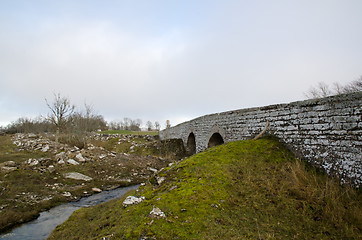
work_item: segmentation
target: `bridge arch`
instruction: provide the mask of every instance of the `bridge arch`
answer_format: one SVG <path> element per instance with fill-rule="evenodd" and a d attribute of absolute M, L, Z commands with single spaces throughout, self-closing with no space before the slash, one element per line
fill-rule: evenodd
<path fill-rule="evenodd" d="M 205 144 L 207 143 L 206 147 L 208 148 L 223 144 L 224 143 L 227 141 L 226 138 L 226 132 L 224 128 L 220 126 L 216 122 L 209 130 L 209 134 L 206 140 Z"/>
<path fill-rule="evenodd" d="M 186 151 L 187 155 L 192 155 L 196 153 L 196 143 L 195 136 L 193 132 L 191 132 L 188 136 L 186 144 Z"/>
<path fill-rule="evenodd" d="M 208 148 L 209 148 L 220 145 L 224 143 L 224 140 L 220 133 L 216 132 L 210 137 L 210 138 L 208 142 Z"/>

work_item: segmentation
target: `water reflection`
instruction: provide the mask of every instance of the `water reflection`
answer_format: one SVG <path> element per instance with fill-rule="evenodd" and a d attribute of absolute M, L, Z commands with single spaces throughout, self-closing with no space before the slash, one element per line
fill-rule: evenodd
<path fill-rule="evenodd" d="M 113 190 L 108 191 L 104 191 L 98 194 L 83 198 L 76 202 L 67 203 L 53 208 L 48 211 L 42 212 L 38 218 L 28 223 L 26 223 L 14 229 L 10 232 L 4 234 L 0 236 L 0 239 L 5 240 L 39 240 L 46 239 L 55 228 L 58 225 L 62 223 L 67 220 L 74 211 L 82 207 L 87 207 L 92 206 L 120 197 L 125 193 L 130 190 L 136 189 L 139 185 L 122 188 L 118 188 Z"/>

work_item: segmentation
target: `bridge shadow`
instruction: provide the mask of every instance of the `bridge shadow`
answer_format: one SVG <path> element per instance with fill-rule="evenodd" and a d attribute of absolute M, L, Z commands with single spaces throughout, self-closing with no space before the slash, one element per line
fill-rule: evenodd
<path fill-rule="evenodd" d="M 211 137 L 208 143 L 208 148 L 209 148 L 220 145 L 224 143 L 224 141 L 221 135 L 219 134 L 221 133 L 216 132 L 218 133 L 214 133 Z"/>
<path fill-rule="evenodd" d="M 190 156 L 196 153 L 196 143 L 195 136 L 193 132 L 191 132 L 188 137 L 187 142 L 186 149 L 186 153 L 189 157 Z"/>

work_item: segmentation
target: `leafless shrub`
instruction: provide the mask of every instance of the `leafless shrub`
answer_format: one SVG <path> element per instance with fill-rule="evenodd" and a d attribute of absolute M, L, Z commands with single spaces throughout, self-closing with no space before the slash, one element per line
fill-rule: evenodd
<path fill-rule="evenodd" d="M 75 106 L 71 104 L 69 99 L 65 97 L 63 97 L 58 93 L 59 94 L 54 94 L 54 97 L 53 102 L 49 103 L 47 99 L 45 99 L 47 105 L 50 111 L 48 115 L 48 119 L 55 127 L 57 132 L 63 132 L 66 128 L 66 126 L 70 116 L 74 113 Z"/>
<path fill-rule="evenodd" d="M 317 86 L 315 87 L 311 87 L 304 95 L 309 99 L 317 98 L 321 98 L 329 96 L 350 93 L 362 91 L 362 76 L 358 79 L 353 81 L 344 86 L 338 83 L 334 83 L 333 85 L 333 89 L 330 88 L 327 84 L 323 82 L 319 82 Z"/>

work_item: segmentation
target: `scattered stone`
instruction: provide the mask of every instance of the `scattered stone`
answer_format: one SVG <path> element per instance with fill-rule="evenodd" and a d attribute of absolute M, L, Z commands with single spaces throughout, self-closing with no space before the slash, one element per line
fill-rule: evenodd
<path fill-rule="evenodd" d="M 129 183 L 133 181 L 130 179 L 119 179 L 120 182 L 128 182 Z"/>
<path fill-rule="evenodd" d="M 39 161 L 37 159 L 33 159 L 31 158 L 27 160 L 26 159 L 25 164 L 28 164 L 30 166 L 35 166 L 39 164 Z"/>
<path fill-rule="evenodd" d="M 51 174 L 52 173 L 55 172 L 55 168 L 54 165 L 49 165 L 48 170 Z"/>
<path fill-rule="evenodd" d="M 59 159 L 58 164 L 65 164 L 64 160 L 60 160 Z"/>
<path fill-rule="evenodd" d="M 92 191 L 98 193 L 102 192 L 102 190 L 98 188 L 94 188 L 96 187 L 92 188 Z"/>
<path fill-rule="evenodd" d="M 141 203 L 144 199 L 145 201 L 145 197 L 143 197 L 143 196 L 139 198 L 134 196 L 129 196 L 123 201 L 122 205 L 125 207 L 135 204 Z"/>
<path fill-rule="evenodd" d="M 158 171 L 157 169 L 151 167 L 147 167 L 147 170 L 149 170 L 155 173 L 159 172 Z"/>
<path fill-rule="evenodd" d="M 50 148 L 49 145 L 44 146 L 41 150 L 43 152 L 47 152 L 49 149 Z"/>
<path fill-rule="evenodd" d="M 8 161 L 0 164 L 0 168 L 1 172 L 3 172 L 7 173 L 12 172 L 16 170 L 17 170 L 17 166 L 15 162 L 13 161 Z"/>
<path fill-rule="evenodd" d="M 71 172 L 63 174 L 64 177 L 67 178 L 78 180 L 89 181 L 93 180 L 92 179 L 92 178 L 83 174 L 76 172 Z"/>
<path fill-rule="evenodd" d="M 18 169 L 16 168 L 18 167 L 10 167 L 2 166 L 0 169 L 2 170 L 0 171 L 7 173 L 12 172 Z"/>
<path fill-rule="evenodd" d="M 0 166 L 11 167 L 16 167 L 16 163 L 13 161 L 8 161 L 6 162 L 5 162 L 1 164 L 0 165 Z"/>
<path fill-rule="evenodd" d="M 60 158 L 61 160 L 65 158 L 66 157 L 66 153 L 65 152 L 61 152 L 57 154 L 56 155 L 55 157 L 59 160 Z"/>
<path fill-rule="evenodd" d="M 73 159 L 68 159 L 67 162 L 73 165 L 79 165 L 79 163 Z"/>
<path fill-rule="evenodd" d="M 36 138 L 37 137 L 36 134 L 30 133 L 28 134 L 28 138 Z"/>
<path fill-rule="evenodd" d="M 83 157 L 81 153 L 78 153 L 76 156 L 77 160 L 81 162 L 85 162 L 86 161 L 84 157 Z"/>
<path fill-rule="evenodd" d="M 73 195 L 69 192 L 64 192 L 62 195 L 65 197 L 70 197 Z"/>
<path fill-rule="evenodd" d="M 158 177 L 157 175 L 156 179 L 159 186 L 160 185 L 166 180 L 165 177 Z"/>
<path fill-rule="evenodd" d="M 162 212 L 159 208 L 155 207 L 154 207 L 152 211 L 150 212 L 149 217 L 152 218 L 165 218 L 166 216 L 164 212 Z"/>

